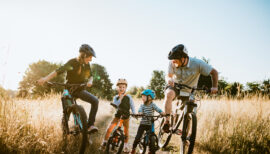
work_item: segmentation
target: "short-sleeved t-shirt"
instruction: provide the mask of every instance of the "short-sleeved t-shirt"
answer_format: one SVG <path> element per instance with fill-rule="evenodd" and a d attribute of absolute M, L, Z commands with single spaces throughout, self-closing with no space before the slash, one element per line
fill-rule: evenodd
<path fill-rule="evenodd" d="M 202 60 L 194 58 L 189 57 L 189 60 L 187 66 L 183 67 L 179 67 L 177 68 L 170 60 L 169 64 L 168 73 L 170 74 L 174 74 L 174 78 L 175 82 L 187 85 L 191 87 L 195 87 L 197 86 L 200 75 L 201 74 L 205 76 L 208 76 L 210 73 L 213 67 Z M 181 96 L 188 96 L 188 95 L 190 92 L 191 91 L 187 89 L 183 89 L 180 93 Z"/>
<path fill-rule="evenodd" d="M 76 58 L 72 58 L 74 59 L 71 59 L 66 63 L 62 66 L 60 67 L 56 70 L 57 74 L 60 74 L 65 72 L 65 71 L 67 72 L 67 76 L 66 77 L 67 83 L 74 84 L 78 84 L 87 82 L 91 76 L 91 71 L 90 64 L 81 64 Z"/>

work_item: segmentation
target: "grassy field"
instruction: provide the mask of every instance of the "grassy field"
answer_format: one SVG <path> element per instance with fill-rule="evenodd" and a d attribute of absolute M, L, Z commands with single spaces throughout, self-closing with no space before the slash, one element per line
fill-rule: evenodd
<path fill-rule="evenodd" d="M 195 147 L 195 153 L 270 153 L 270 100 L 258 96 L 250 98 L 245 98 L 241 100 L 223 98 L 215 99 L 205 98 L 199 103 L 199 107 L 197 115 L 198 119 L 197 136 Z M 28 99 L 17 99 L 5 101 L 1 99 L 0 108 L 0 153 L 62 153 L 62 149 L 63 145 L 62 136 L 61 124 L 62 108 L 60 100 L 60 95 L 50 95 L 45 99 L 30 100 Z M 94 143 L 87 149 L 89 153 L 98 153 L 98 148 L 103 139 L 105 130 L 111 119 L 114 111 L 107 101 L 100 101 L 96 125 L 100 128 L 100 132 L 93 136 Z M 179 149 L 178 145 L 179 141 L 179 136 L 174 136 L 167 150 L 159 153 L 178 153 Z M 130 124 L 130 138 L 129 142 L 131 147 L 135 136 L 139 122 L 132 118 Z M 87 113 L 89 113 L 90 105 L 79 101 L 78 102 L 84 106 Z M 163 110 L 163 101 L 155 101 Z M 135 100 L 137 110 L 141 102 L 140 100 Z"/>

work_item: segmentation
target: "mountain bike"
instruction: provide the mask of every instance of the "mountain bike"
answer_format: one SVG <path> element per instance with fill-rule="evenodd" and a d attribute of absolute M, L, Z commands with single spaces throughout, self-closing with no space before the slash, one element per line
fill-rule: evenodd
<path fill-rule="evenodd" d="M 109 154 L 111 150 L 112 152 L 113 150 L 113 153 L 121 154 L 123 149 L 124 145 L 125 136 L 122 129 L 123 122 L 124 120 L 122 119 L 124 115 L 121 115 L 120 119 L 120 123 L 119 121 L 117 128 L 113 131 L 111 136 L 110 136 L 106 145 L 106 151 L 105 149 L 106 154 Z M 116 108 L 121 111 L 122 110 L 115 105 L 116 104 L 111 103 L 111 105 L 115 108 Z M 129 113 L 128 112 L 125 114 L 129 116 Z"/>
<path fill-rule="evenodd" d="M 62 86 L 65 88 L 64 89 L 61 100 L 62 98 L 63 115 L 61 125 L 62 125 L 64 144 L 63 150 L 67 153 L 78 153 L 83 154 L 86 148 L 87 141 L 90 141 L 87 143 L 91 143 L 91 140 L 86 140 L 88 139 L 88 135 L 87 128 L 88 128 L 87 121 L 87 116 L 85 111 L 83 107 L 82 106 L 77 104 L 76 100 L 77 98 L 73 96 L 73 94 L 78 88 L 82 88 L 86 86 L 86 84 L 67 84 L 51 82 L 47 82 L 48 85 L 53 86 Z M 75 147 L 76 149 L 73 148 Z"/>
<path fill-rule="evenodd" d="M 150 118 L 151 122 L 151 129 L 147 131 L 146 132 L 140 140 L 138 144 L 139 150 L 139 151 L 141 154 L 145 154 L 147 147 L 151 153 L 151 154 L 155 154 L 159 149 L 158 142 L 158 138 L 155 132 L 154 122 L 160 118 L 162 118 L 166 116 L 170 116 L 169 114 L 167 115 L 160 115 L 152 116 L 136 114 L 132 114 L 133 117 L 143 117 Z"/>
<path fill-rule="evenodd" d="M 210 92 L 205 88 L 197 88 L 193 87 L 193 88 L 186 85 L 182 84 L 175 83 L 175 87 L 179 89 L 180 90 L 184 88 L 191 89 L 191 92 L 189 96 L 189 100 L 185 102 L 179 103 L 180 97 L 177 97 L 177 106 L 174 114 L 171 115 L 171 128 L 169 132 L 166 132 L 162 129 L 165 122 L 165 119 L 163 118 L 160 126 L 158 135 L 159 143 L 159 147 L 164 148 L 168 145 L 170 141 L 173 134 L 176 134 L 181 136 L 180 149 L 180 153 L 183 154 L 187 153 L 190 154 L 193 152 L 196 137 L 197 125 L 197 119 L 196 114 L 197 108 L 197 104 L 195 101 L 195 91 L 197 91 L 201 90 L 206 92 Z M 181 124 L 182 126 L 182 130 L 178 128 Z"/>

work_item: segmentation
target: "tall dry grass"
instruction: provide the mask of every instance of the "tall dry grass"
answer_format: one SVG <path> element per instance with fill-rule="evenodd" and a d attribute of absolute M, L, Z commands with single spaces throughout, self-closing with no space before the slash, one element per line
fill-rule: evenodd
<path fill-rule="evenodd" d="M 203 100 L 201 104 L 201 108 L 198 113 L 198 127 L 197 144 L 201 149 L 215 153 L 270 153 L 270 100 L 267 98 L 259 96 L 253 96 L 255 97 L 240 100 L 223 98 L 216 100 L 213 99 Z"/>
<path fill-rule="evenodd" d="M 6 101 L 1 100 L 0 103 L 0 153 L 63 153 L 63 145 L 61 125 L 62 112 L 62 108 L 60 100 L 61 96 L 59 95 L 48 95 L 46 98 L 33 100 L 27 99 L 17 99 Z M 101 106 L 97 115 L 97 120 L 96 124 L 101 127 L 101 132 L 103 132 L 108 122 L 109 118 L 112 112 L 110 107 L 106 101 L 100 101 Z M 90 109 L 90 104 L 79 101 L 78 100 L 78 104 L 83 105 L 88 116 Z M 103 134 L 93 135 L 94 145 L 95 148 L 97 142 Z"/>
<path fill-rule="evenodd" d="M 229 99 L 225 97 L 217 99 L 205 98 L 200 101 L 197 113 L 197 133 L 195 147 L 195 153 L 270 153 L 270 101 L 268 98 L 260 96 L 254 96 L 252 97 L 247 97 L 241 100 L 235 99 Z M 173 151 L 175 153 L 179 152 L 179 148 L 180 136 L 174 135 L 167 150 Z"/>
<path fill-rule="evenodd" d="M 215 99 L 205 98 L 199 103 L 199 107 L 197 115 L 198 119 L 197 136 L 195 147 L 195 153 L 269 153 L 270 141 L 270 99 L 257 96 L 256 97 L 248 98 L 240 100 L 223 98 Z M 26 99 L 0 100 L 0 153 L 63 153 L 63 146 L 61 124 L 62 108 L 60 100 L 60 95 L 50 95 L 43 99 L 38 99 L 34 100 Z M 100 101 L 96 124 L 100 127 L 99 133 L 93 136 L 94 143 L 87 150 L 88 153 L 98 153 L 98 148 L 103 139 L 105 131 L 112 117 L 113 113 L 108 101 Z M 180 137 L 175 135 L 172 140 L 167 151 L 171 153 L 179 153 L 179 141 Z M 139 124 L 138 120 L 132 118 L 130 124 L 130 138 L 129 143 L 132 144 Z M 83 105 L 88 115 L 90 108 L 89 104 L 78 101 L 79 104 Z M 137 111 L 142 100 L 135 100 L 136 109 Z M 156 104 L 163 109 L 163 101 L 155 101 Z"/>

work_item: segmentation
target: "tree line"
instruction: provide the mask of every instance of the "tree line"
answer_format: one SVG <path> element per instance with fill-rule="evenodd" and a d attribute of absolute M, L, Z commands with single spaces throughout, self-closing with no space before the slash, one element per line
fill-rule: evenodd
<path fill-rule="evenodd" d="M 49 87 L 48 85 L 42 86 L 38 85 L 34 82 L 38 80 L 38 79 L 47 75 L 62 65 L 61 63 L 52 63 L 44 60 L 40 60 L 40 61 L 30 64 L 23 77 L 22 81 L 20 81 L 18 90 L 17 97 L 39 97 L 49 93 L 59 93 L 63 91 L 63 87 Z M 247 82 L 245 86 L 239 82 L 235 82 L 229 83 L 225 79 L 221 77 L 218 82 L 219 91 L 218 95 L 225 95 L 229 97 L 239 97 L 243 96 L 247 94 L 260 94 L 269 96 L 270 88 L 270 79 L 267 79 L 260 82 Z M 97 64 L 91 64 L 92 75 L 94 79 L 92 87 L 86 89 L 99 98 L 104 99 L 111 100 L 116 93 L 116 89 L 111 88 L 113 85 L 110 79 L 105 67 L 101 65 Z M 141 97 L 141 92 L 145 89 L 151 89 L 155 91 L 157 99 L 164 99 L 164 89 L 166 85 L 165 78 L 165 72 L 161 70 L 154 70 L 148 86 L 144 87 L 140 86 L 141 87 L 135 86 L 129 88 L 128 93 L 137 98 Z M 205 87 L 211 88 L 212 81 L 210 76 L 200 76 L 198 84 L 198 87 L 207 86 Z M 62 74 L 51 80 L 53 82 L 65 82 L 65 74 Z M 4 88 L 0 87 L 0 98 L 6 96 L 8 92 Z M 209 60 L 203 58 L 203 60 L 209 63 Z"/>

